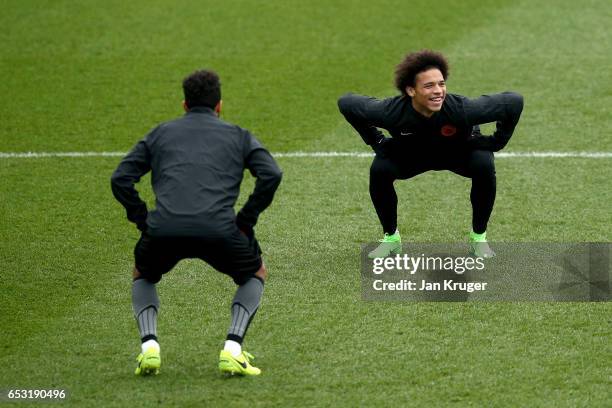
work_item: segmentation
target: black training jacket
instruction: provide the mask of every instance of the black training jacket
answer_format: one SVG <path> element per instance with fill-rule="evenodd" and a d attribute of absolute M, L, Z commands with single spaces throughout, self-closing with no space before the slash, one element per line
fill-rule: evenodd
<path fill-rule="evenodd" d="M 159 125 L 134 146 L 121 162 L 111 177 L 111 185 L 114 196 L 126 209 L 128 219 L 153 236 L 222 236 L 235 231 L 237 222 L 243 227 L 251 228 L 256 224 L 259 214 L 268 207 L 281 180 L 281 171 L 271 155 L 249 131 L 219 119 L 211 108 L 195 107 L 180 118 Z M 149 170 L 156 201 L 155 209 L 149 213 L 134 186 Z M 254 190 L 236 217 L 234 210 L 245 168 L 249 170 L 256 179 Z"/>
<path fill-rule="evenodd" d="M 508 142 L 520 117 L 523 106 L 523 99 L 521 95 L 511 92 L 505 92 L 500 94 L 486 95 L 473 99 L 454 94 L 447 94 L 440 111 L 427 118 L 413 109 L 410 96 L 398 96 L 380 100 L 376 98 L 348 93 L 337 100 L 340 111 L 368 145 L 378 144 L 384 136 L 380 129 L 386 129 L 401 147 L 413 148 L 448 149 L 467 146 L 474 148 L 497 151 L 503 148 Z M 471 133 L 474 126 L 491 122 L 497 122 L 496 130 L 492 137 Z"/>

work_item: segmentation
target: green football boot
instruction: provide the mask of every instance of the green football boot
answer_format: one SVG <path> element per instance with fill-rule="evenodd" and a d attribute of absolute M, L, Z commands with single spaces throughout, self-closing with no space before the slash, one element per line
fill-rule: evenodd
<path fill-rule="evenodd" d="M 251 361 L 254 361 L 254 356 L 244 350 L 238 357 L 234 357 L 229 351 L 221 350 L 219 358 L 219 369 L 222 373 L 232 375 L 241 375 L 243 376 L 247 375 L 256 376 L 261 374 L 261 370 L 258 368 L 251 365 Z"/>
<path fill-rule="evenodd" d="M 369 259 L 381 258 L 385 258 L 392 255 L 400 254 L 402 249 L 400 233 L 396 229 L 396 232 L 392 235 L 385 233 L 383 240 L 379 240 L 380 245 L 368 254 Z"/>
<path fill-rule="evenodd" d="M 137 358 L 138 365 L 135 371 L 135 375 L 147 376 L 152 374 L 154 375 L 158 375 L 160 371 L 161 361 L 160 355 L 160 351 L 153 347 L 149 347 L 145 352 L 140 354 Z"/>
<path fill-rule="evenodd" d="M 496 254 L 490 247 L 486 239 L 486 232 L 479 234 L 475 233 L 472 231 L 469 236 L 470 254 L 476 257 L 483 258 L 493 258 Z"/>

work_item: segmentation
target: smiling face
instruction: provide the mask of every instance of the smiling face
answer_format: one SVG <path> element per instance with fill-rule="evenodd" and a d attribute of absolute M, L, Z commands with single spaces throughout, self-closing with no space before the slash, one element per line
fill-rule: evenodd
<path fill-rule="evenodd" d="M 405 88 L 407 93 L 412 99 L 412 105 L 416 111 L 426 117 L 430 117 L 436 112 L 440 111 L 446 95 L 446 89 L 445 80 L 440 70 L 436 68 L 431 68 L 416 75 L 414 87 L 409 86 Z"/>

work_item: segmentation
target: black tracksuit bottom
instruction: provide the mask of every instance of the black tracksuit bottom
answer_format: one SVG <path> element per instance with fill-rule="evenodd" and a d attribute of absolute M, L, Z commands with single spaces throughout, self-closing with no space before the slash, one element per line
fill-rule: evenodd
<path fill-rule="evenodd" d="M 399 179 L 404 180 L 431 170 L 449 170 L 459 175 L 472 179 L 470 198 L 473 212 L 472 223 L 473 232 L 484 233 L 494 205 L 496 190 L 496 178 L 493 153 L 485 150 L 477 150 L 459 149 L 451 151 L 431 151 L 427 150 L 407 154 L 388 155 L 384 157 L 376 156 L 371 166 L 370 173 L 370 195 L 383 229 L 385 233 L 392 234 L 397 230 L 397 197 L 394 187 L 394 181 Z"/>

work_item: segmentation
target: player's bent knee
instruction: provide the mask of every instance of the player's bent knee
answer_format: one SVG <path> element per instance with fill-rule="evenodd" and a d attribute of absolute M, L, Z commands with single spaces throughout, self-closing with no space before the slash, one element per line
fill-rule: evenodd
<path fill-rule="evenodd" d="M 393 173 L 388 163 L 383 159 L 376 157 L 373 161 L 370 168 L 370 179 L 393 179 Z"/>
<path fill-rule="evenodd" d="M 482 175 L 488 175 L 495 176 L 495 171 L 494 156 L 492 152 L 488 151 L 481 150 L 473 151 L 472 162 L 472 170 L 475 174 Z"/>

